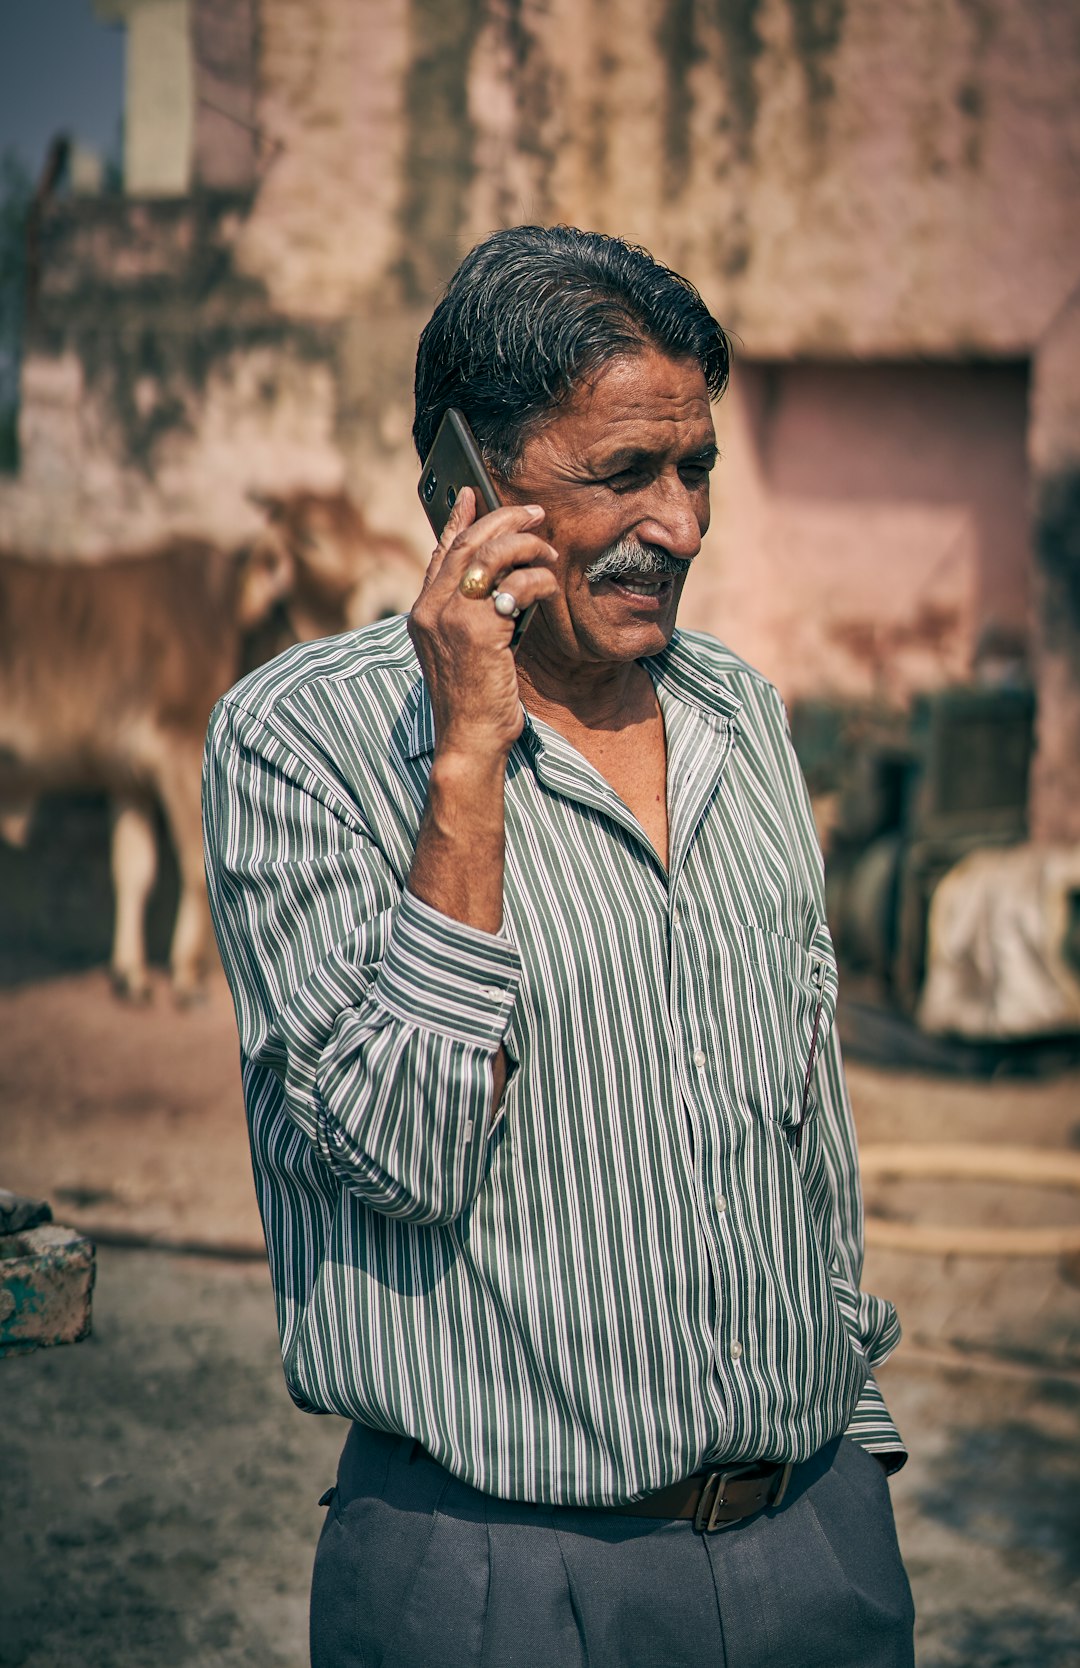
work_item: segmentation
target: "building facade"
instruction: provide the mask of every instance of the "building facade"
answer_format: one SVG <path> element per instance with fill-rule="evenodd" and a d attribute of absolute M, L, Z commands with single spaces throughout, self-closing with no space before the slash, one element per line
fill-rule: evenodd
<path fill-rule="evenodd" d="M 0 541 L 48 554 L 133 548 L 178 525 L 236 538 L 252 524 L 250 488 L 348 485 L 374 522 L 428 548 L 409 436 L 415 339 L 445 279 L 477 236 L 513 221 L 564 221 L 629 236 L 690 276 L 737 340 L 736 374 L 722 406 L 713 526 L 687 589 L 684 619 L 718 633 L 796 698 L 817 695 L 894 702 L 968 678 L 986 642 L 1009 642 L 1029 658 L 1040 699 L 1031 827 L 1044 840 L 1080 839 L 1080 235 L 1075 207 L 1080 14 L 1068 0 L 909 0 L 410 0 L 95 0 L 101 17 L 127 23 L 128 57 L 123 196 L 57 199 L 41 208 L 23 375 L 19 474 L 0 482 Z"/>

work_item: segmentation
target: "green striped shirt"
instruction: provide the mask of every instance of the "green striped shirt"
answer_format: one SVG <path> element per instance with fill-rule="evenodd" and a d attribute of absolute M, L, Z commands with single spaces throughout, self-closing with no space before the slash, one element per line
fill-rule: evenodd
<path fill-rule="evenodd" d="M 503 931 L 495 936 L 446 918 L 405 891 L 435 743 L 430 708 L 402 619 L 296 648 L 242 682 L 214 710 L 207 747 L 204 802 L 211 909 L 236 1007 L 255 1176 L 275 1289 L 286 1379 L 296 1403 L 417 1438 L 447 1469 L 503 1498 L 612 1505 L 681 1479 L 709 1460 L 802 1459 L 845 1430 L 877 1450 L 901 1447 L 870 1372 L 900 1335 L 892 1305 L 860 1292 L 862 1222 L 854 1133 L 833 1022 L 837 971 L 825 920 L 820 853 L 780 699 L 770 685 L 712 638 L 683 632 L 647 666 L 657 691 L 668 741 L 669 870 L 605 780 L 557 732 L 530 718 L 510 755 L 505 792 L 507 850 Z M 511 1072 L 497 1119 L 490 1119 L 493 1055 L 504 1044 Z"/>

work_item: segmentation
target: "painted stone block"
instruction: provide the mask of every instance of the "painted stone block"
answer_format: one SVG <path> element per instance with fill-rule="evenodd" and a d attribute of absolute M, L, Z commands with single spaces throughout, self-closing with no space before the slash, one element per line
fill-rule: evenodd
<path fill-rule="evenodd" d="M 91 1331 L 91 1296 L 95 1275 L 95 1256 L 93 1243 L 73 1229 L 49 1221 L 16 1233 L 0 1235 L 0 1356 L 24 1352 L 43 1346 L 76 1342 L 86 1337 Z"/>

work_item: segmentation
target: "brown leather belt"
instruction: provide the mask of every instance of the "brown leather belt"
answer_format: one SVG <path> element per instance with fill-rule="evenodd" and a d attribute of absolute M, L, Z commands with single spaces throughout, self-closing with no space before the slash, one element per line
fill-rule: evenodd
<path fill-rule="evenodd" d="M 696 1530 L 707 1533 L 727 1527 L 782 1503 L 792 1469 L 791 1463 L 750 1463 L 702 1471 L 634 1502 L 608 1509 L 621 1514 L 670 1519 L 692 1519 Z"/>
<path fill-rule="evenodd" d="M 658 1519 L 692 1519 L 695 1530 L 709 1534 L 781 1505 L 794 1467 L 791 1462 L 750 1462 L 703 1470 L 636 1501 L 599 1510 Z M 417 1440 L 413 1440 L 409 1456 L 410 1465 L 421 1455 L 433 1465 L 439 1465 Z"/>

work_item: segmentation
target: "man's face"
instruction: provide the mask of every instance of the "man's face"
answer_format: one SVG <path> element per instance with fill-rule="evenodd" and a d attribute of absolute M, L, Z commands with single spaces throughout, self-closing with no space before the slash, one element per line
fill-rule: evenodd
<path fill-rule="evenodd" d="M 700 366 L 692 359 L 673 359 L 649 346 L 611 361 L 577 391 L 550 422 L 527 441 L 512 482 L 498 484 L 505 502 L 540 504 L 546 511 L 544 535 L 559 553 L 559 593 L 541 604 L 522 643 L 520 659 L 576 665 L 634 660 L 659 652 L 671 638 L 685 576 L 709 523 L 709 473 L 717 457 L 708 390 Z"/>

